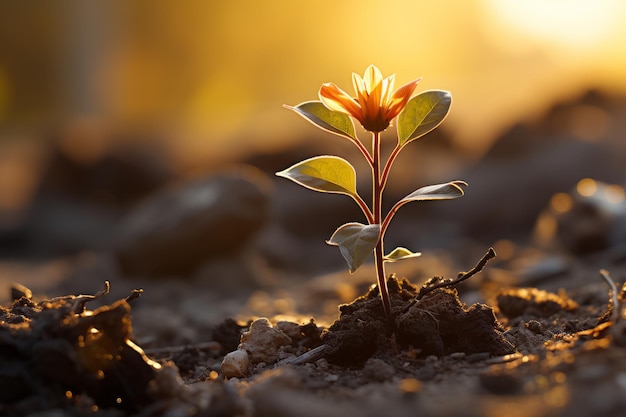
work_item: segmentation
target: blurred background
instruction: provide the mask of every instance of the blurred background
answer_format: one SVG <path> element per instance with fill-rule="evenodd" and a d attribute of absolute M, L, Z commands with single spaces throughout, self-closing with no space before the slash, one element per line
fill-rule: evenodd
<path fill-rule="evenodd" d="M 0 259 L 29 259 L 71 254 L 86 249 L 110 248 L 118 223 L 144 199 L 174 181 L 215 173 L 232 163 L 246 163 L 269 173 L 326 150 L 351 155 L 348 144 L 311 126 L 281 106 L 316 99 L 320 84 L 331 81 L 352 92 L 351 72 L 362 73 L 369 64 L 376 64 L 386 76 L 395 72 L 398 85 L 423 76 L 417 90 L 442 89 L 453 92 L 452 112 L 432 138 L 415 145 L 415 151 L 399 161 L 395 181 L 402 187 L 420 187 L 426 181 L 469 180 L 471 193 L 451 212 L 464 226 L 461 234 L 490 241 L 528 234 L 541 210 L 555 193 L 568 193 L 584 178 L 617 183 L 623 178 L 622 164 L 626 82 L 626 3 L 620 0 L 562 0 L 334 1 L 299 2 L 282 0 L 262 2 L 75 0 L 40 2 L 27 0 L 0 4 Z M 335 205 L 319 208 L 317 216 L 293 206 L 300 195 L 291 184 L 278 186 L 277 206 L 300 213 L 285 226 L 292 234 L 308 235 L 301 220 L 336 215 Z M 445 240 L 445 229 L 416 242 L 420 245 L 437 244 Z M 327 238 L 339 223 L 333 218 L 318 233 Z M 397 229 L 398 240 L 415 237 Z"/>
<path fill-rule="evenodd" d="M 280 107 L 315 98 L 320 83 L 332 81 L 351 90 L 351 72 L 361 73 L 372 62 L 386 74 L 396 73 L 400 84 L 422 76 L 421 89 L 446 89 L 454 92 L 454 110 L 444 126 L 471 155 L 481 154 L 495 137 L 514 122 L 539 117 L 555 101 L 571 98 L 592 87 L 614 92 L 626 90 L 626 28 L 623 24 L 626 7 L 620 0 L 585 1 L 581 0 L 482 0 L 434 2 L 394 1 L 383 6 L 378 2 L 299 2 L 281 1 L 226 4 L 202 1 L 64 1 L 45 4 L 30 1 L 3 3 L 0 18 L 0 119 L 3 141 L 33 135 L 45 130 L 87 125 L 100 132 L 105 142 L 149 136 L 167 143 L 179 163 L 189 163 L 197 158 L 234 157 L 260 149 L 270 149 L 298 139 L 303 126 Z"/>

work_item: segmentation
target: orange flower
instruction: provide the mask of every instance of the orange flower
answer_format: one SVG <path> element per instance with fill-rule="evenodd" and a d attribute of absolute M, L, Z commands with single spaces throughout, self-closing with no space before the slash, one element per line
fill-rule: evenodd
<path fill-rule="evenodd" d="M 319 96 L 324 105 L 331 110 L 347 114 L 357 119 L 366 130 L 373 132 L 380 132 L 386 129 L 394 118 L 402 111 L 411 97 L 420 79 L 412 81 L 394 91 L 395 74 L 384 79 L 381 72 L 375 65 L 370 65 L 365 71 L 363 79 L 357 74 L 353 72 L 353 84 L 357 95 L 356 99 L 352 97 L 333 83 L 324 83 L 320 89 Z"/>

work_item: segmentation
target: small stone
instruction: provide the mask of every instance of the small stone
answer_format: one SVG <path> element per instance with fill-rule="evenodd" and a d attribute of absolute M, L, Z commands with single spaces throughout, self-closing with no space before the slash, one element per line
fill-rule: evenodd
<path fill-rule="evenodd" d="M 264 318 L 259 318 L 250 325 L 250 329 L 241 336 L 241 342 L 238 349 L 247 350 L 251 364 L 257 364 L 263 362 L 270 364 L 274 363 L 279 359 L 280 347 L 292 343 L 292 339 L 279 329 L 272 326 L 268 319 Z"/>
<path fill-rule="evenodd" d="M 502 290 L 496 298 L 500 312 L 508 318 L 514 318 L 523 315 L 532 315 L 538 317 L 549 317 L 554 314 L 564 311 L 574 311 L 578 308 L 578 304 L 572 300 L 563 291 L 558 294 L 535 288 L 516 288 Z"/>
<path fill-rule="evenodd" d="M 250 362 L 248 353 L 245 350 L 239 349 L 234 351 L 227 354 L 224 358 L 221 364 L 221 371 L 224 376 L 228 378 L 242 378 L 248 375 Z"/>
<path fill-rule="evenodd" d="M 339 379 L 339 375 L 335 374 L 329 374 L 324 377 L 324 381 L 327 382 L 337 382 Z"/>
<path fill-rule="evenodd" d="M 121 224 L 114 247 L 115 256 L 122 272 L 132 276 L 191 276 L 209 263 L 237 255 L 266 223 L 269 212 L 270 185 L 265 175 L 252 169 L 229 171 L 183 183 L 160 191 L 149 198 L 131 212 Z"/>
<path fill-rule="evenodd" d="M 543 327 L 541 323 L 539 321 L 535 320 L 529 320 L 525 325 L 526 328 L 536 334 L 542 334 L 543 332 Z"/>
<path fill-rule="evenodd" d="M 435 355 L 430 355 L 425 358 L 426 365 L 427 364 L 432 364 L 437 362 L 438 361 L 438 357 Z"/>
<path fill-rule="evenodd" d="M 451 359 L 459 360 L 463 359 L 466 357 L 466 353 L 464 352 L 454 352 L 449 355 Z"/>
<path fill-rule="evenodd" d="M 276 327 L 292 339 L 292 340 L 296 340 L 302 337 L 300 327 L 297 323 L 288 321 L 280 321 L 276 323 Z"/>
<path fill-rule="evenodd" d="M 327 370 L 329 366 L 329 365 L 328 361 L 324 358 L 322 358 L 318 360 L 314 363 L 316 364 L 318 369 L 323 370 Z"/>
<path fill-rule="evenodd" d="M 363 370 L 364 376 L 371 380 L 378 382 L 382 382 L 386 381 L 391 380 L 395 372 L 393 366 L 380 359 L 370 358 L 365 363 Z"/>
<path fill-rule="evenodd" d="M 475 363 L 483 361 L 489 359 L 491 353 L 487 352 L 483 352 L 481 353 L 475 353 L 468 355 L 467 354 L 466 361 L 469 363 Z"/>

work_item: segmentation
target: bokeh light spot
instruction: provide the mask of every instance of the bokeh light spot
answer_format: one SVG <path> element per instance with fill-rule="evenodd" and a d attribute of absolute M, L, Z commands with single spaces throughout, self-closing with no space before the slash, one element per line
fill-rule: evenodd
<path fill-rule="evenodd" d="M 555 212 L 561 214 L 570 211 L 573 205 L 573 201 L 570 195 L 565 193 L 558 193 L 553 195 L 550 201 L 550 206 Z"/>
<path fill-rule="evenodd" d="M 576 189 L 579 194 L 584 197 L 589 197 L 595 194 L 597 190 L 597 183 L 593 179 L 589 178 L 584 178 L 577 183 Z"/>

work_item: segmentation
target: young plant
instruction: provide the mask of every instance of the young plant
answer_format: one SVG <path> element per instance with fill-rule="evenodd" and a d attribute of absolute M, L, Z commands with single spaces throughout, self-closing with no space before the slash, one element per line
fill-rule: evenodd
<path fill-rule="evenodd" d="M 399 246 L 386 255 L 384 251 L 384 235 L 395 213 L 405 204 L 416 201 L 453 199 L 463 196 L 464 181 L 455 181 L 420 188 L 398 201 L 383 217 L 382 208 L 383 193 L 392 166 L 400 151 L 409 143 L 425 135 L 437 127 L 448 114 L 451 103 L 450 92 L 436 90 L 423 92 L 413 96 L 419 78 L 394 90 L 395 74 L 385 78 L 376 66 L 370 64 L 363 76 L 353 73 L 353 83 L 356 94 L 355 99 L 333 83 L 323 84 L 319 91 L 320 101 L 307 101 L 294 107 L 286 106 L 319 128 L 348 139 L 360 150 L 371 168 L 372 182 L 372 200 L 369 206 L 358 193 L 356 187 L 356 171 L 348 161 L 337 156 L 323 155 L 304 160 L 276 174 L 315 191 L 348 195 L 358 204 L 366 218 L 367 224 L 352 222 L 340 226 L 326 243 L 338 246 L 352 273 L 374 253 L 378 287 L 386 316 L 391 318 L 391 304 L 386 282 L 385 263 L 422 255 Z M 397 144 L 385 161 L 381 154 L 380 135 L 397 116 Z M 366 148 L 357 136 L 352 118 L 356 119 L 372 137 L 371 151 Z"/>

